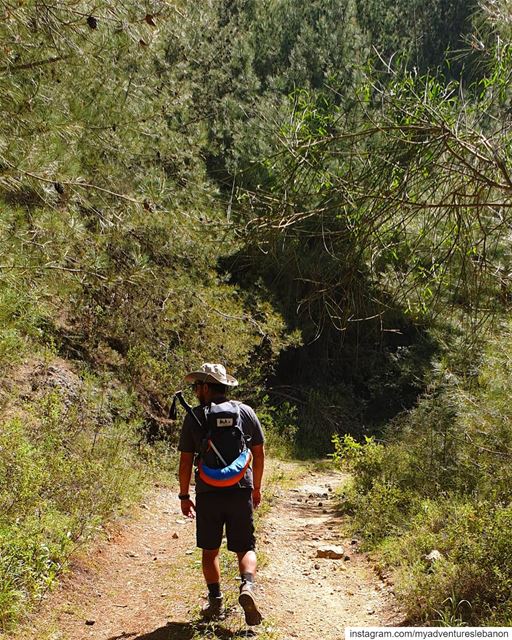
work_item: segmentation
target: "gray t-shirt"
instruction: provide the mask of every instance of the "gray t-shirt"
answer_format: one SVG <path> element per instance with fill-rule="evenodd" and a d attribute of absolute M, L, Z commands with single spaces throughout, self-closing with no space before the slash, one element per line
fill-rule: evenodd
<path fill-rule="evenodd" d="M 206 429 L 201 429 L 190 415 L 186 414 L 181 431 L 178 449 L 182 452 L 199 454 L 202 440 L 205 437 Z M 258 418 L 252 408 L 242 403 L 237 403 L 239 407 L 243 431 L 246 436 L 251 436 L 248 445 L 249 448 L 259 445 L 264 444 L 264 436 L 262 428 Z M 225 491 L 229 489 L 244 488 L 253 489 L 253 476 L 252 469 L 249 468 L 240 482 L 233 487 L 225 488 L 219 488 L 207 484 L 200 479 L 196 470 L 195 476 L 196 494 L 213 491 Z M 202 422 L 204 422 L 204 412 L 203 407 L 198 406 L 192 409 Z"/>

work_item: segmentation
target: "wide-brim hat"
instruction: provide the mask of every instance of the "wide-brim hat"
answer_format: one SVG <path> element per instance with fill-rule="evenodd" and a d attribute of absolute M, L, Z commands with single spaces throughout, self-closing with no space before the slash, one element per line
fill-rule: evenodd
<path fill-rule="evenodd" d="M 204 363 L 199 370 L 193 371 L 187 374 L 184 379 L 186 383 L 191 383 L 197 381 L 216 384 L 222 384 L 226 386 L 237 386 L 238 382 L 235 378 L 227 373 L 225 367 L 221 364 Z"/>

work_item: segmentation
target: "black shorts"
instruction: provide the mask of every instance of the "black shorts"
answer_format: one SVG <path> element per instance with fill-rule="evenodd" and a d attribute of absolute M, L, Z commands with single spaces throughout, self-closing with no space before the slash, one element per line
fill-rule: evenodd
<path fill-rule="evenodd" d="M 255 549 L 255 544 L 253 516 L 252 489 L 232 489 L 223 491 L 202 492 L 196 495 L 196 523 L 197 545 L 201 549 L 213 550 L 221 547 L 224 523 L 226 526 L 227 548 L 234 552 L 243 552 Z"/>

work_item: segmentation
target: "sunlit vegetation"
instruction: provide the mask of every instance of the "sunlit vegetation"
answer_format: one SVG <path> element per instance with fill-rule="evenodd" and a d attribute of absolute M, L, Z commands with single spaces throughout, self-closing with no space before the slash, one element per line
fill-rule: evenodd
<path fill-rule="evenodd" d="M 257 407 L 268 433 L 269 448 L 282 457 L 329 453 L 334 434 L 337 463 L 351 463 L 355 481 L 343 504 L 387 571 L 398 567 L 397 587 L 413 622 L 510 624 L 512 557 L 506 532 L 510 523 L 509 314 L 511 298 L 510 195 L 512 191 L 510 120 L 511 29 L 508 2 L 311 0 L 208 0 L 201 2 L 30 1 L 0 3 L 0 353 L 2 413 L 0 431 L 0 627 L 7 629 L 55 580 L 75 544 L 95 531 L 103 519 L 134 497 L 150 475 L 172 468 L 179 424 L 168 419 L 169 402 L 185 371 L 205 361 L 222 361 L 241 381 L 240 395 Z M 435 548 L 442 556 L 436 565 L 424 559 Z"/>

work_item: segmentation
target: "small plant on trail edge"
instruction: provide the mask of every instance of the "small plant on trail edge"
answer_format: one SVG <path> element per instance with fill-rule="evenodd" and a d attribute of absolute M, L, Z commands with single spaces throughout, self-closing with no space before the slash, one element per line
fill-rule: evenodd
<path fill-rule="evenodd" d="M 334 451 L 330 456 L 335 466 L 340 467 L 345 463 L 351 471 L 355 472 L 357 483 L 357 488 L 366 491 L 371 489 L 376 479 L 381 475 L 383 468 L 385 450 L 383 445 L 377 443 L 373 437 L 364 436 L 364 443 L 359 443 L 350 435 L 346 434 L 341 437 L 339 434 L 334 434 L 331 441 L 334 445 Z"/>
<path fill-rule="evenodd" d="M 453 595 L 444 600 L 442 609 L 433 611 L 438 617 L 433 621 L 437 626 L 446 627 L 462 627 L 467 625 L 463 618 L 464 609 L 471 609 L 471 603 L 466 600 L 459 600 L 458 602 L 456 597 Z"/>
<path fill-rule="evenodd" d="M 258 415 L 265 432 L 267 450 L 274 457 L 280 459 L 291 459 L 297 453 L 295 440 L 298 428 L 297 407 L 286 401 L 279 406 L 267 406 L 268 398 L 264 397 L 262 404 L 262 408 L 258 411 Z"/>

